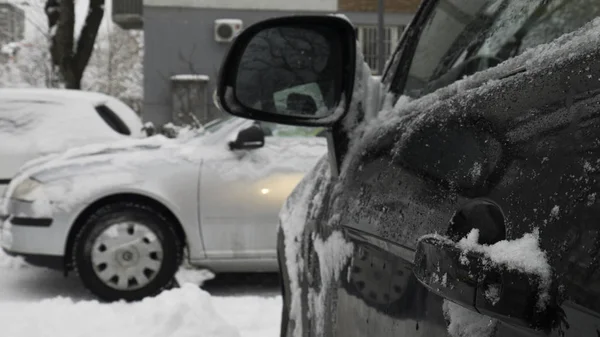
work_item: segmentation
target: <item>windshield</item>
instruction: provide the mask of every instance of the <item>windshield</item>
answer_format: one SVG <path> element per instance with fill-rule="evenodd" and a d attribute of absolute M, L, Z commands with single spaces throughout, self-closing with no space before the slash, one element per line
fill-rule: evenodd
<path fill-rule="evenodd" d="M 233 117 L 231 116 L 227 116 L 227 117 L 216 119 L 204 125 L 204 130 L 211 133 L 215 132 L 218 130 L 229 121 L 233 119 Z"/>
<path fill-rule="evenodd" d="M 469 75 L 495 66 L 510 58 L 517 56 L 529 48 L 548 43 L 562 35 L 576 30 L 600 15 L 600 1 L 593 0 L 440 0 L 424 26 L 408 74 L 404 94 L 413 97 L 419 97 Z"/>

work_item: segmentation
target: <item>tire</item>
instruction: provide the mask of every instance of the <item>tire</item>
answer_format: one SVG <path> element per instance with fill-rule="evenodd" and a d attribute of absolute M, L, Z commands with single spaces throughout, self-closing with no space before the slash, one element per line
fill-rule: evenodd
<path fill-rule="evenodd" d="M 89 291 L 102 300 L 111 302 L 120 300 L 137 301 L 147 297 L 156 295 L 165 289 L 169 289 L 178 286 L 174 276 L 177 271 L 183 255 L 182 245 L 175 232 L 173 226 L 164 215 L 143 204 L 124 202 L 106 205 L 99 208 L 88 218 L 76 236 L 72 252 L 73 265 L 83 284 Z"/>

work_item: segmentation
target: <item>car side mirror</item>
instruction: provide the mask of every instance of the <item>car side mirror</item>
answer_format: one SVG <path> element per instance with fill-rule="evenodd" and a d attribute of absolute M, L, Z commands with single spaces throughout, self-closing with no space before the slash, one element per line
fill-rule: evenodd
<path fill-rule="evenodd" d="M 260 126 L 256 125 L 253 125 L 248 128 L 241 130 L 238 134 L 235 141 L 229 142 L 229 146 L 230 150 L 243 150 L 254 149 L 259 148 L 264 146 L 265 140 L 265 136 L 264 132 Z"/>
<path fill-rule="evenodd" d="M 285 124 L 309 126 L 329 126 L 344 116 L 351 101 L 354 82 L 356 51 L 356 34 L 352 25 L 345 19 L 335 16 L 293 16 L 266 20 L 251 26 L 238 35 L 221 67 L 217 88 L 217 96 L 218 106 L 233 115 L 244 118 Z"/>

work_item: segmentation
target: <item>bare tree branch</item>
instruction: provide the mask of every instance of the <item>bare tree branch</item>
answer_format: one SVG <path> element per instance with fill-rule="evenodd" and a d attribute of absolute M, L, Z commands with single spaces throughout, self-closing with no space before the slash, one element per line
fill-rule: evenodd
<path fill-rule="evenodd" d="M 74 0 L 46 0 L 45 10 L 51 34 L 51 43 L 50 50 L 53 65 L 58 68 L 66 87 L 70 89 L 80 89 L 82 76 L 92 54 L 96 37 L 104 14 L 104 0 L 90 0 L 88 13 L 78 41 L 74 42 L 75 14 Z"/>
<path fill-rule="evenodd" d="M 82 75 L 94 49 L 94 45 L 104 13 L 104 0 L 90 0 L 88 13 L 79 38 L 77 42 L 77 47 L 75 57 L 75 64 L 76 70 L 80 78 Z"/>

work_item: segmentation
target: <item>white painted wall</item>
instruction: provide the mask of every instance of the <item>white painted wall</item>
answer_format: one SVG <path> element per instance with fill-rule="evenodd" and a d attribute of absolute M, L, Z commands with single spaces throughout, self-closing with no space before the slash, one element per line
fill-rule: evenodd
<path fill-rule="evenodd" d="M 179 7 L 214 8 L 229 9 L 244 9 L 267 10 L 304 11 L 337 11 L 337 6 L 338 0 L 144 0 L 144 6 Z"/>

